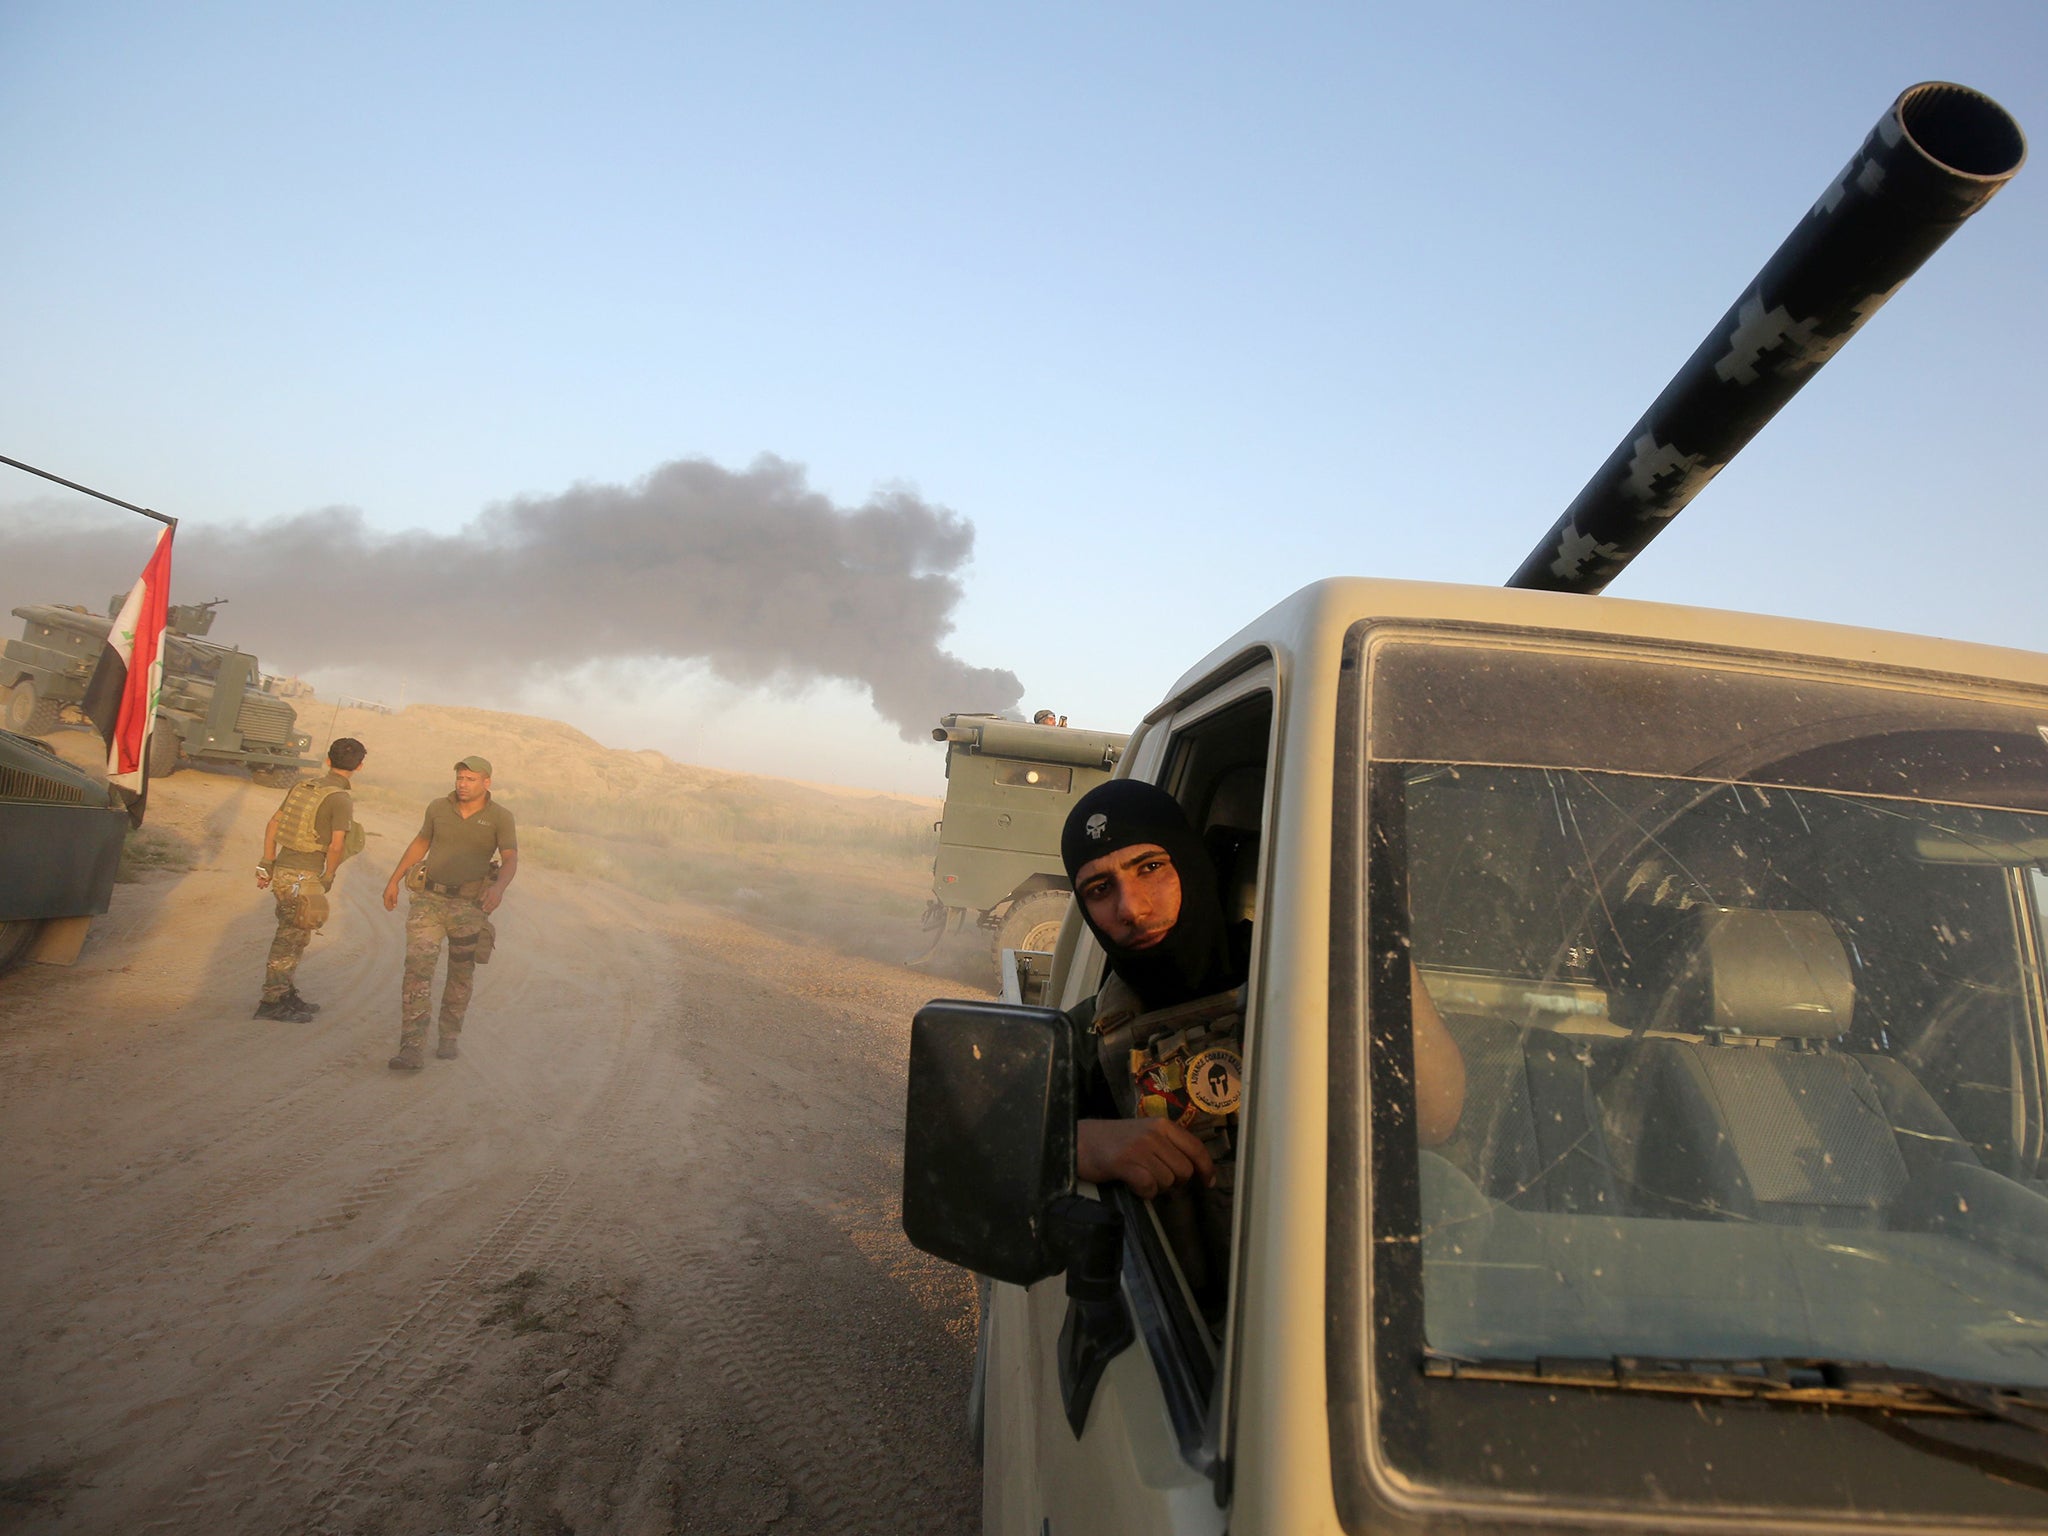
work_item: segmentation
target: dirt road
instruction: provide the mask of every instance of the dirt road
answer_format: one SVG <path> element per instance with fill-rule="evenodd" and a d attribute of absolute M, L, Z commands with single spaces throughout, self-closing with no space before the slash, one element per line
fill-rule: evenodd
<path fill-rule="evenodd" d="M 500 913 L 500 950 L 480 976 L 461 1058 L 411 1076 L 385 1068 L 394 1045 L 403 917 L 381 910 L 381 884 L 412 827 L 370 816 L 369 852 L 342 872 L 331 918 L 300 971 L 300 989 L 325 1009 L 310 1026 L 250 1020 L 271 922 L 249 873 L 276 792 L 197 771 L 155 785 L 151 823 L 184 840 L 195 867 L 123 887 L 75 969 L 32 967 L 0 981 L 0 1378 L 0 1530 L 66 1532 L 956 1532 L 977 1528 L 978 1480 L 960 1423 L 972 1345 L 973 1292 L 963 1276 L 908 1249 L 897 1223 L 902 1070 L 911 1011 L 947 984 L 621 889 L 527 868 Z"/>

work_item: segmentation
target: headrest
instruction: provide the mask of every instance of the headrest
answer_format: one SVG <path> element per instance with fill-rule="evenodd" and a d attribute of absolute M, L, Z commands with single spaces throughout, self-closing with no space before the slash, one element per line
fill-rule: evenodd
<path fill-rule="evenodd" d="M 1261 826 L 1265 772 L 1263 763 L 1239 764 L 1223 773 L 1215 785 L 1203 824 L 1205 828 L 1226 827 L 1245 830 L 1256 830 Z"/>
<path fill-rule="evenodd" d="M 1810 911 L 1780 911 L 1721 908 L 1700 913 L 1701 939 L 1687 968 L 1687 982 L 1705 987 L 1705 1028 L 1771 1038 L 1827 1039 L 1843 1034 L 1850 1026 L 1854 1000 L 1854 984 L 1845 947 L 1824 914 Z"/>

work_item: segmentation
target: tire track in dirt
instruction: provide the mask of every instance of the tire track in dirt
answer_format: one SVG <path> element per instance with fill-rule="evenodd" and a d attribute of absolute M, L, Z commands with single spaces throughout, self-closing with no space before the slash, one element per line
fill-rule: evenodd
<path fill-rule="evenodd" d="M 537 870 L 518 887 L 527 936 L 510 927 L 480 990 L 462 1061 L 408 1080 L 381 1068 L 395 1031 L 398 918 L 382 914 L 330 961 L 317 992 L 340 1025 L 220 1029 L 187 1007 L 149 1036 L 79 1036 L 106 1091 L 132 1094 L 145 1130 L 63 1158 L 99 1180 L 69 1233 L 45 1217 L 47 1271 L 9 1291 L 24 1304 L 0 1338 L 53 1385 L 49 1429 L 14 1414 L 23 1461 L 44 1457 L 71 1482 L 38 1530 L 278 1531 L 423 1536 L 517 1519 L 519 1530 L 621 1530 L 607 1512 L 634 1511 L 632 1529 L 696 1528 L 712 1509 L 748 1532 L 972 1531 L 979 1487 L 956 1426 L 971 1350 L 958 1325 L 972 1303 L 902 1244 L 894 1207 L 907 1020 L 932 983 L 707 909 L 668 905 Z M 510 1297 L 569 1294 L 606 1315 L 602 1340 L 559 1322 L 528 1329 L 499 1313 Z M 68 1187 L 38 1167 L 44 1209 Z M 148 1085 L 162 1074 L 177 1102 L 151 1103 Z"/>
<path fill-rule="evenodd" d="M 316 1024 L 285 1046 L 299 1053 L 293 1088 L 244 1106 L 234 1078 L 205 1090 L 209 1121 L 226 1121 L 224 1129 L 161 1146 L 140 1164 L 89 1176 L 76 1186 L 88 1202 L 134 1198 L 142 1207 L 98 1243 L 82 1246 L 73 1254 L 74 1267 L 104 1274 L 176 1278 L 197 1269 L 196 1248 L 208 1233 L 234 1225 L 240 1212 L 265 1204 L 309 1173 L 347 1155 L 373 1133 L 388 1130 L 405 1108 L 376 1090 L 349 1092 L 346 1087 L 381 1068 L 381 1043 L 366 1052 L 361 1030 Z M 324 1013 L 361 1015 L 382 1008 L 396 1031 L 396 989 L 391 976 L 370 976 L 376 957 L 363 958 L 364 984 L 333 996 Z M 277 1062 L 262 1044 L 243 1053 L 252 1098 L 275 1081 Z M 406 1164 L 408 1170 L 453 1143 L 443 1136 Z M 508 966 L 501 990 L 518 992 L 521 966 Z M 175 1177 L 197 1163 L 205 1169 L 183 1184 Z M 182 1110 L 184 1097 L 167 1084 L 164 1095 Z M 164 1265 L 164 1254 L 182 1255 L 187 1262 Z M 360 893 L 357 904 L 369 911 L 374 898 Z M 182 1113 L 177 1119 L 188 1128 L 200 1117 Z M 151 1188 L 168 1177 L 176 1188 Z M 193 1069 L 213 1075 L 212 1061 Z M 398 951 L 395 940 L 380 948 Z"/>
<path fill-rule="evenodd" d="M 619 1003 L 612 1010 L 624 1021 L 604 1081 L 568 1137 L 481 1240 L 469 1248 L 404 1315 L 331 1371 L 260 1438 L 196 1474 L 151 1530 L 257 1528 L 250 1520 L 289 1509 L 290 1529 L 337 1530 L 377 1473 L 383 1439 L 433 1413 L 462 1383 L 485 1342 L 478 1323 L 496 1301 L 492 1290 L 573 1245 L 591 1210 L 571 1199 L 592 1164 L 614 1140 L 630 1136 L 638 1120 L 655 1111 L 656 1075 L 646 1070 L 644 1006 Z M 627 946 L 614 944 L 607 975 L 620 976 Z M 414 1167 L 434 1154 L 428 1147 L 411 1159 Z M 382 1186 L 391 1188 L 402 1175 L 395 1173 Z"/>
<path fill-rule="evenodd" d="M 900 1455 L 892 1439 L 878 1424 L 866 1394 L 847 1392 L 848 1365 L 799 1348 L 782 1319 L 762 1308 L 752 1286 L 728 1271 L 732 1250 L 650 1239 L 642 1232 L 632 1242 L 650 1274 L 687 1275 L 688 1283 L 656 1283 L 648 1300 L 665 1308 L 670 1326 L 703 1341 L 725 1385 L 771 1438 L 780 1464 L 802 1499 L 801 1512 L 816 1531 L 850 1535 L 905 1528 L 904 1511 L 921 1503 L 930 1486 L 930 1467 Z M 942 1513 L 947 1525 L 915 1528 L 971 1530 L 974 1511 L 963 1499 Z"/>

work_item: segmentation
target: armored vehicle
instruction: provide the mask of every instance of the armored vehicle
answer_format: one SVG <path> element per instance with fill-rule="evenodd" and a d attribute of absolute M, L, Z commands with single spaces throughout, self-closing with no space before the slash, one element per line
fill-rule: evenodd
<path fill-rule="evenodd" d="M 29 958 L 65 963 L 75 957 L 91 917 L 107 911 L 129 817 L 113 792 L 101 780 L 59 759 L 43 742 L 0 730 L 0 973 Z"/>
<path fill-rule="evenodd" d="M 1071 892 L 1059 854 L 1060 830 L 1072 801 L 1109 776 L 1127 739 L 1123 734 L 1014 722 L 994 715 L 948 714 L 933 728 L 933 739 L 947 744 L 947 788 L 934 864 L 934 894 L 924 915 L 924 927 L 933 933 L 932 948 L 947 931 L 958 931 L 970 919 L 990 933 L 996 950 L 1049 950 L 1070 903 Z"/>
<path fill-rule="evenodd" d="M 1324 580 L 1287 599 L 1192 664 L 1132 735 L 1118 773 L 1164 787 L 1233 854 L 1221 882 L 1251 924 L 1247 979 L 1224 999 L 1242 1072 L 1228 1092 L 1228 1199 L 1139 1200 L 1124 1183 L 1077 1183 L 1077 1148 L 1100 1170 L 1106 1125 L 1081 1113 L 1087 1069 L 1132 1074 L 1085 1026 L 1107 961 L 1075 914 L 1054 948 L 1047 1008 L 981 1001 L 928 1004 L 912 1027 L 902 1212 L 912 1242 L 986 1277 L 975 1400 L 988 1532 L 1276 1532 L 2048 1530 L 2048 655 L 1593 596 L 2023 159 L 2018 125 L 1977 92 L 1936 84 L 1908 90 L 1505 590 L 1371 580 Z M 1126 1013 L 1113 1033 L 1165 1058 L 1170 1045 Z"/>
<path fill-rule="evenodd" d="M 186 762 L 244 763 L 257 778 L 289 780 L 308 766 L 309 737 L 296 729 L 296 711 L 272 692 L 255 656 L 205 639 L 222 599 L 170 608 L 162 687 L 150 745 L 149 772 L 165 776 Z M 13 685 L 6 705 L 9 728 L 32 734 L 50 729 L 64 706 L 80 704 L 104 645 L 111 619 L 71 605 L 35 605 L 12 610 L 25 623 L 22 639 L 0 642 L 0 676 Z M 118 612 L 118 596 L 108 610 Z"/>
<path fill-rule="evenodd" d="M 64 707 L 81 703 L 106 639 L 107 620 L 74 605 L 38 605 L 13 609 L 14 616 L 25 620 L 22 638 L 0 641 L 0 680 L 10 685 L 5 712 L 5 727 L 18 733 L 40 735 L 55 726 Z"/>

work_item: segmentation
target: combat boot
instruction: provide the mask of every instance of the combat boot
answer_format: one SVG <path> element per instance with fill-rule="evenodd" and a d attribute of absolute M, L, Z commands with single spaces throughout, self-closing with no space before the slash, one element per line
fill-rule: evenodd
<path fill-rule="evenodd" d="M 419 1071 L 423 1069 L 424 1061 L 420 1046 L 407 1044 L 402 1046 L 387 1064 L 390 1069 L 400 1071 Z"/>
<path fill-rule="evenodd" d="M 288 991 L 286 1000 L 315 1015 L 321 1011 L 321 1005 L 305 998 L 298 992 L 294 984 Z"/>
<path fill-rule="evenodd" d="M 445 1035 L 440 1038 L 436 1052 L 437 1059 L 453 1060 L 458 1058 L 459 1052 L 457 1037 Z"/>
<path fill-rule="evenodd" d="M 254 1018 L 296 1023 L 311 1022 L 314 1013 L 288 995 L 281 999 L 260 1001 L 252 1016 Z"/>

